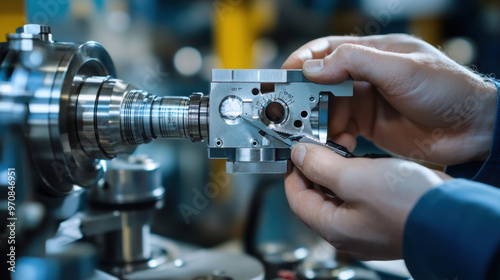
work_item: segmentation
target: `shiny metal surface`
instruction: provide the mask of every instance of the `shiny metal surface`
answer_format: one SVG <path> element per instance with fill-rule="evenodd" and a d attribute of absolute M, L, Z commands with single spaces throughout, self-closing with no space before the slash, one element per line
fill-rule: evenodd
<path fill-rule="evenodd" d="M 165 98 L 157 97 L 153 105 L 152 119 L 157 121 L 152 122 L 152 128 L 156 135 L 163 135 L 169 138 L 189 138 L 188 129 L 188 122 L 189 98 L 185 97 L 169 98 Z"/>
<path fill-rule="evenodd" d="M 200 141 L 208 137 L 208 99 L 200 94 L 194 94 L 192 98 L 180 97 L 157 97 L 113 77 L 115 73 L 114 66 L 107 52 L 98 43 L 90 42 L 79 44 L 53 42 L 49 27 L 37 25 L 27 25 L 18 29 L 18 33 L 9 35 L 10 49 L 2 63 L 0 71 L 4 74 L 2 80 L 2 95 L 11 95 L 17 92 L 27 95 L 29 111 L 26 125 L 29 129 L 29 142 L 34 162 L 44 186 L 51 193 L 57 195 L 70 193 L 75 185 L 86 187 L 94 186 L 104 174 L 105 166 L 103 159 L 111 159 L 121 154 L 131 154 L 139 144 L 147 143 L 156 138 L 190 138 L 194 141 Z"/>
<path fill-rule="evenodd" d="M 28 129 L 28 140 L 34 164 L 47 191 L 53 194 L 67 194 L 73 190 L 73 185 L 88 187 L 94 185 L 104 172 L 104 163 L 98 159 L 89 157 L 85 155 L 77 138 L 75 119 L 76 99 L 74 94 L 81 81 L 82 77 L 98 75 L 103 76 L 114 75 L 115 71 L 111 59 L 102 46 L 94 42 L 88 42 L 81 44 L 55 43 L 47 38 L 29 33 L 17 33 L 9 37 L 10 47 L 12 51 L 8 52 L 0 68 L 3 84 L 11 84 L 10 90 L 2 90 L 2 96 L 22 92 L 26 96 L 29 112 L 26 125 Z M 23 40 L 21 48 L 16 47 L 20 35 Z M 24 31 L 34 32 L 31 27 L 26 27 Z M 22 47 L 28 43 L 32 45 L 28 48 Z M 42 32 L 48 31 L 40 27 Z"/>
<path fill-rule="evenodd" d="M 158 164 L 140 158 L 114 159 L 119 155 L 132 153 L 138 145 L 160 138 L 180 138 L 201 141 L 210 137 L 213 115 L 220 118 L 219 114 L 211 114 L 212 101 L 198 92 L 189 97 L 158 97 L 115 78 L 115 70 L 109 54 L 97 42 L 75 43 L 53 42 L 49 26 L 27 25 L 18 29 L 18 33 L 9 35 L 9 50 L 2 62 L 0 70 L 0 91 L 2 104 L 12 104 L 12 108 L 20 107 L 19 114 L 2 121 L 10 125 L 14 123 L 22 128 L 23 152 L 29 154 L 36 172 L 25 173 L 37 178 L 27 184 L 33 189 L 44 186 L 44 203 L 48 204 L 47 215 L 60 211 L 67 215 L 44 217 L 46 231 L 37 243 L 41 260 L 46 258 L 43 243 L 55 251 L 83 238 L 95 244 L 101 260 L 100 267 L 121 278 L 134 274 L 135 279 L 180 279 L 209 279 L 215 277 L 231 279 L 262 279 L 264 274 L 261 264 L 252 257 L 209 251 L 200 251 L 195 254 L 179 255 L 174 249 L 162 245 L 156 246 L 151 239 L 150 227 L 153 213 L 161 204 L 164 193 Z M 289 163 L 274 149 L 259 149 L 270 144 L 256 136 L 247 140 L 233 155 L 236 161 L 228 171 L 263 173 L 262 164 L 256 167 L 255 162 L 262 162 L 270 165 L 265 169 L 275 173 Z M 89 207 L 75 215 L 81 205 L 76 203 L 61 206 L 55 197 L 65 198 L 84 192 L 88 195 Z M 54 239 L 46 242 L 60 222 L 64 218 Z M 182 262 L 169 262 L 176 255 L 183 257 Z M 231 139 L 224 139 L 219 146 L 223 147 Z M 91 192 L 81 189 L 93 187 Z M 82 256 L 75 256 L 78 263 Z M 88 271 L 93 272 L 93 263 Z"/>
<path fill-rule="evenodd" d="M 117 79 L 96 76 L 86 78 L 82 81 L 77 93 L 76 118 L 78 133 L 78 139 L 85 153 L 89 157 L 103 159 L 111 159 L 119 155 L 133 152 L 137 145 L 148 143 L 157 138 L 189 138 L 193 141 L 200 141 L 207 137 L 208 127 L 207 109 L 208 103 L 207 98 L 199 94 L 193 94 L 191 98 L 183 97 L 158 97 L 138 89 L 131 85 Z"/>
<path fill-rule="evenodd" d="M 162 198 L 165 192 L 161 179 L 161 172 L 159 164 L 147 158 L 141 157 L 132 157 L 124 158 L 118 157 L 109 162 L 107 172 L 105 176 L 105 181 L 104 185 L 95 187 L 90 190 L 92 200 L 102 203 L 113 204 L 122 204 L 139 203 L 155 201 Z"/>
<path fill-rule="evenodd" d="M 286 131 L 309 136 L 325 143 L 327 139 L 328 115 L 328 100 L 330 95 L 339 96 L 353 96 L 353 81 L 347 81 L 338 85 L 323 85 L 312 83 L 305 78 L 300 70 L 257 70 L 213 70 L 210 97 L 209 115 L 210 121 L 208 142 L 209 152 L 209 158 L 223 158 L 228 159 L 225 170 L 229 173 L 259 173 L 263 174 L 286 173 L 289 167 L 290 152 L 288 146 L 278 141 L 270 141 L 263 135 L 259 133 L 259 129 L 242 120 L 249 119 L 262 124 L 271 129 Z"/>
<path fill-rule="evenodd" d="M 162 205 L 161 201 L 165 192 L 161 184 L 161 175 L 159 164 L 145 157 L 118 157 L 111 161 L 106 175 L 104 184 L 93 188 L 90 193 L 89 198 L 92 203 L 92 211 L 85 213 L 81 222 L 87 228 L 83 233 L 94 236 L 101 258 L 100 266 L 105 270 L 119 277 L 133 271 L 156 267 L 167 260 L 167 253 L 166 249 L 151 246 L 150 237 L 151 233 L 150 228 L 153 218 L 154 210 Z"/>
<path fill-rule="evenodd" d="M 171 254 L 172 259 L 154 269 L 148 270 L 137 271 L 124 275 L 122 279 L 133 280 L 142 280 L 146 279 L 150 280 L 185 279 L 221 279 L 244 280 L 263 280 L 265 276 L 264 267 L 258 260 L 250 256 L 241 254 L 229 253 L 213 250 L 202 249 L 177 243 L 173 244 L 167 239 L 152 235 L 152 244 L 163 248 L 167 248 Z"/>
<path fill-rule="evenodd" d="M 208 137 L 206 133 L 208 124 L 206 115 L 208 102 L 202 94 L 193 94 L 190 98 L 182 97 L 157 97 L 142 91 L 135 90 L 127 93 L 124 97 L 121 112 L 122 138 L 132 145 L 147 143 L 156 138 L 167 138 L 171 139 L 180 138 L 189 138 L 194 142 L 199 142 Z"/>

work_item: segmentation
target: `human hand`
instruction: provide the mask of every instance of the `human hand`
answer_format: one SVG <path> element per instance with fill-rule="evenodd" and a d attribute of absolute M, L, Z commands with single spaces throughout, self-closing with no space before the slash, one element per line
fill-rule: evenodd
<path fill-rule="evenodd" d="M 446 174 L 428 169 L 416 163 L 394 158 L 375 159 L 361 158 L 345 158 L 321 146 L 312 144 L 297 144 L 292 151 L 292 159 L 295 165 L 294 170 L 286 176 L 285 183 L 286 193 L 292 212 L 339 250 L 348 252 L 355 257 L 362 260 L 374 259 L 383 260 L 402 258 L 402 242 L 404 226 L 410 212 L 422 195 L 432 188 L 451 178 Z M 332 200 L 323 193 L 312 189 L 312 181 L 334 192 L 339 198 Z"/>
<path fill-rule="evenodd" d="M 354 79 L 354 97 L 336 97 L 330 107 L 330 118 L 329 133 L 333 141 L 353 149 L 356 143 L 355 136 L 362 135 L 384 149 L 415 160 L 424 160 L 447 165 L 457 164 L 475 160 L 483 160 L 488 157 L 492 141 L 497 101 L 497 88 L 490 82 L 486 82 L 483 78 L 455 62 L 427 43 L 408 35 L 395 34 L 391 35 L 360 37 L 329 37 L 315 40 L 305 45 L 292 54 L 284 64 L 282 68 L 302 68 L 307 78 L 317 83 L 332 84 L 340 83 L 350 77 Z"/>

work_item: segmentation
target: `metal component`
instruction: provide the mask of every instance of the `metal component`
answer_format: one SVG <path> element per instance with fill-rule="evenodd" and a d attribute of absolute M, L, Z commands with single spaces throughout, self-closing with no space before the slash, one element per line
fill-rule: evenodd
<path fill-rule="evenodd" d="M 203 139 L 201 135 L 200 124 L 200 111 L 201 99 L 204 95 L 201 93 L 196 93 L 192 95 L 191 94 L 190 100 L 188 118 L 188 124 L 190 139 L 194 142 L 199 142 Z"/>
<path fill-rule="evenodd" d="M 17 260 L 16 269 L 12 276 L 12 280 L 41 279 L 45 280 L 52 279 L 67 279 L 68 275 L 72 275 L 71 279 L 78 280 L 85 280 L 89 279 L 95 275 L 95 267 L 97 260 L 96 252 L 92 246 L 88 244 L 71 244 L 60 248 L 55 252 L 51 252 L 44 258 L 36 256 L 32 257 L 23 257 Z M 34 271 L 38 271 L 38 275 L 34 276 Z M 105 280 L 110 278 L 101 278 Z"/>
<path fill-rule="evenodd" d="M 153 96 L 145 92 L 136 90 L 128 93 L 124 98 L 121 114 L 123 127 L 122 132 L 122 137 L 130 144 L 138 144 L 147 143 L 156 138 L 185 138 L 189 137 L 193 142 L 198 142 L 208 137 L 208 108 L 207 110 L 208 102 L 202 94 L 193 94 L 190 98 L 182 97 L 159 97 Z"/>
<path fill-rule="evenodd" d="M 108 165 L 108 169 L 105 178 L 105 185 L 92 188 L 91 192 L 92 200 L 100 203 L 115 204 L 129 204 L 156 201 L 164 196 L 165 190 L 161 185 L 161 171 L 158 164 L 147 158 L 135 157 L 130 157 L 125 159 L 117 158 L 111 161 Z"/>
<path fill-rule="evenodd" d="M 276 161 L 275 150 L 273 149 L 250 148 L 249 148 L 239 148 L 234 150 L 236 151 L 235 156 L 235 161 L 242 162 L 274 162 Z"/>
<path fill-rule="evenodd" d="M 122 279 L 183 279 L 187 278 L 262 279 L 264 274 L 259 262 L 249 256 L 224 254 L 198 249 L 196 254 L 178 254 L 175 248 L 156 244 L 150 232 L 153 211 L 161 204 L 164 191 L 160 184 L 160 172 L 157 164 L 143 159 L 116 159 L 108 164 L 106 180 L 101 180 L 106 170 L 106 161 L 134 151 L 137 145 L 149 142 L 156 138 L 190 138 L 193 142 L 207 139 L 210 134 L 218 149 L 209 153 L 215 155 L 234 141 L 240 141 L 239 129 L 225 135 L 211 134 L 212 117 L 226 125 L 217 129 L 230 131 L 218 111 L 220 105 L 197 93 L 189 97 L 157 97 L 115 78 L 115 70 L 109 55 L 99 43 L 91 42 L 81 44 L 53 42 L 49 27 L 37 25 L 26 25 L 8 36 L 9 44 L 0 44 L 0 95 L 2 127 L 14 132 L 16 141 L 9 140 L 2 150 L 11 149 L 22 152 L 14 158 L 22 158 L 23 164 L 12 165 L 21 167 L 31 176 L 19 176 L 19 183 L 22 187 L 21 206 L 27 206 L 32 201 L 42 201 L 45 210 L 35 209 L 43 215 L 28 223 L 27 232 L 18 232 L 20 239 L 27 241 L 19 243 L 19 268 L 26 254 L 41 256 L 36 262 L 49 267 L 53 261 L 64 266 L 54 266 L 63 270 L 66 259 L 75 256 L 75 264 L 87 257 L 73 252 L 51 259 L 56 250 L 83 238 L 98 245 L 102 268 Z M 243 138 L 244 144 L 239 147 L 229 146 L 233 165 L 227 169 L 236 172 L 279 172 L 287 163 L 285 149 L 276 149 L 268 139 L 256 136 Z M 84 193 L 89 195 L 90 206 L 84 212 L 74 213 L 80 209 L 79 196 Z M 253 112 L 248 99 L 242 99 L 242 112 Z M 65 220 L 60 226 L 55 238 L 47 241 L 60 220 Z M 238 89 L 217 95 L 220 99 L 231 93 L 241 98 Z M 294 112 L 284 96 L 280 98 L 289 109 L 289 117 Z M 31 227 L 44 230 L 33 239 Z M 263 97 L 269 93 L 262 89 L 256 96 Z M 181 257 L 183 262 L 175 264 L 169 261 Z M 86 277 L 93 273 L 91 269 L 80 275 Z M 45 186 L 45 192 L 39 193 L 38 186 Z M 85 191 L 80 187 L 93 187 L 92 191 Z M 28 264 L 26 272 L 35 271 Z M 66 277 L 49 275 L 51 279 Z M 275 79 L 262 78 L 263 82 Z"/>
<path fill-rule="evenodd" d="M 221 116 L 228 124 L 233 125 L 238 123 L 242 120 L 241 119 L 243 112 L 243 102 L 239 97 L 235 96 L 227 96 L 221 103 L 219 107 L 219 112 Z"/>
<path fill-rule="evenodd" d="M 264 279 L 264 267 L 258 260 L 250 256 L 238 254 L 234 254 L 211 250 L 179 250 L 177 257 L 183 261 L 175 261 L 166 263 L 154 269 L 149 270 L 137 271 L 127 274 L 122 278 L 130 280 L 140 280 L 147 279 L 151 280 L 174 279 L 203 279 L 260 280 Z"/>
<path fill-rule="evenodd" d="M 152 249 L 149 242 L 150 227 L 147 223 L 142 225 L 133 227 L 127 226 L 115 231 L 105 233 L 99 239 L 100 254 L 103 260 L 104 266 L 114 266 L 118 264 L 125 264 L 123 263 L 131 264 L 135 262 L 146 262 L 152 258 Z M 123 216 L 128 215 L 125 212 Z"/>
<path fill-rule="evenodd" d="M 12 50 L 23 51 L 29 51 L 33 50 L 35 45 L 34 41 L 45 42 L 53 43 L 51 31 L 49 26 L 40 25 L 36 24 L 28 24 L 23 26 L 16 29 L 16 33 L 6 35 L 9 42 L 9 46 Z"/>
<path fill-rule="evenodd" d="M 258 147 L 259 145 L 259 141 L 255 139 L 252 139 L 251 141 L 251 145 L 254 147 Z"/>
<path fill-rule="evenodd" d="M 286 103 L 282 100 L 278 98 L 279 99 L 274 99 L 270 100 L 265 104 L 261 110 L 260 118 L 261 122 L 267 125 L 280 125 L 284 123 L 287 119 L 289 115 L 289 109 Z"/>
<path fill-rule="evenodd" d="M 311 125 L 313 127 L 317 127 L 317 129 L 313 131 L 313 135 L 318 138 L 320 142 L 324 143 L 327 141 L 328 131 L 328 114 L 329 94 L 320 93 L 319 97 L 319 101 L 316 108 L 313 109 L 310 119 Z"/>
<path fill-rule="evenodd" d="M 86 155 L 93 158 L 110 159 L 118 155 L 133 152 L 137 145 L 149 142 L 157 138 L 185 138 L 189 137 L 194 141 L 200 141 L 208 136 L 208 100 L 200 94 L 194 94 L 191 98 L 181 97 L 158 97 L 137 89 L 133 86 L 120 80 L 103 77 L 90 77 L 83 80 L 77 94 L 77 107 L 76 116 L 79 140 Z"/>
<path fill-rule="evenodd" d="M 82 81 L 82 77 L 115 75 L 115 71 L 111 59 L 103 47 L 94 42 L 79 44 L 55 43 L 47 41 L 30 40 L 37 52 L 43 53 L 43 64 L 22 65 L 28 60 L 24 59 L 29 52 L 8 52 L 0 68 L 3 83 L 12 85 L 7 92 L 2 91 L 3 95 L 24 93 L 25 98 L 22 102 L 27 103 L 29 114 L 25 125 L 28 129 L 28 140 L 32 154 L 33 161 L 43 184 L 50 193 L 61 195 L 71 192 L 75 184 L 84 187 L 95 185 L 104 172 L 104 162 L 86 155 L 83 151 L 77 135 L 75 114 L 77 101 L 75 93 Z M 27 33 L 20 33 L 10 37 L 9 41 L 18 35 L 22 36 Z"/>
<path fill-rule="evenodd" d="M 226 163 L 226 172 L 236 174 L 282 174 L 287 172 L 291 168 L 291 164 L 289 160 L 280 160 L 273 162 L 235 162 L 228 160 Z"/>
<path fill-rule="evenodd" d="M 85 155 L 91 158 L 110 159 L 119 154 L 128 153 L 132 152 L 135 148 L 122 140 L 121 133 L 121 105 L 124 93 L 128 91 L 133 87 L 124 83 L 120 80 L 112 79 L 108 77 L 88 77 L 82 82 L 79 90 L 76 95 L 76 124 L 78 139 Z"/>
<path fill-rule="evenodd" d="M 328 260 L 324 261 L 313 261 L 315 262 L 308 261 L 304 262 L 297 267 L 296 271 L 298 279 L 305 280 L 311 279 L 318 280 L 380 280 L 380 277 L 373 271 L 360 267 L 347 266 L 343 265 L 339 265 L 336 261 L 332 260 Z"/>
<path fill-rule="evenodd" d="M 99 217 L 104 217 L 111 211 L 112 215 L 108 217 L 108 223 L 115 223 L 118 214 L 121 222 L 118 228 L 105 226 L 93 232 L 92 226 L 98 223 L 87 223 L 87 229 L 81 231 L 88 233 L 93 233 L 99 249 L 102 261 L 101 266 L 107 271 L 120 277 L 126 273 L 142 269 L 155 267 L 167 261 L 166 250 L 161 248 L 152 248 L 150 240 L 150 226 L 157 203 L 163 196 L 165 191 L 161 184 L 161 174 L 158 164 L 145 157 L 136 157 L 122 158 L 118 157 L 111 162 L 105 177 L 105 183 L 101 186 L 92 189 L 90 199 L 94 204 L 94 212 L 87 213 L 91 216 L 97 217 L 96 221 L 105 221 Z M 104 207 L 104 215 L 100 207 Z"/>
<path fill-rule="evenodd" d="M 51 30 L 50 26 L 41 25 L 37 24 L 27 24 L 23 26 L 16 29 L 16 33 L 19 34 L 23 33 L 26 34 L 30 34 L 35 36 L 37 36 L 33 38 L 36 38 L 41 41 L 53 42 L 52 37 Z"/>
<path fill-rule="evenodd" d="M 157 97 L 113 77 L 115 72 L 112 62 L 107 52 L 97 43 L 89 42 L 82 44 L 60 43 L 53 42 L 49 27 L 38 25 L 26 25 L 18 29 L 18 33 L 9 35 L 10 49 L 21 52 L 8 51 L 4 58 L 0 69 L 2 80 L 2 95 L 24 94 L 29 107 L 26 126 L 29 127 L 29 140 L 35 165 L 39 172 L 41 180 L 48 191 L 57 195 L 70 193 L 75 185 L 86 187 L 95 186 L 104 173 L 105 163 L 100 159 L 111 159 L 121 154 L 131 154 L 137 145 L 149 142 L 156 138 L 189 138 L 193 141 L 200 141 L 207 138 L 209 133 L 209 100 L 201 94 L 193 94 L 192 98 L 182 97 Z"/>
<path fill-rule="evenodd" d="M 152 109 L 153 109 L 151 116 L 153 121 L 151 122 L 155 137 L 176 138 L 189 138 L 188 125 L 189 98 L 185 97 L 167 98 L 159 97 L 155 97 Z"/>
<path fill-rule="evenodd" d="M 305 135 L 326 143 L 328 118 L 328 98 L 330 94 L 337 96 L 352 96 L 352 81 L 347 81 L 338 85 L 321 85 L 310 82 L 305 78 L 300 70 L 213 70 L 213 74 L 210 98 L 210 120 L 209 135 L 213 135 L 208 144 L 210 158 L 227 158 L 226 171 L 230 173 L 286 173 L 290 165 L 286 162 L 290 159 L 290 148 L 293 143 L 283 143 L 284 139 L 270 129 L 289 132 L 294 135 Z M 240 161 L 241 154 L 251 148 L 260 149 L 267 154 L 274 154 L 274 159 L 270 160 L 257 157 L 253 161 L 245 157 Z M 255 129 L 248 121 L 261 125 L 260 129 Z"/>
<path fill-rule="evenodd" d="M 222 147 L 223 145 L 223 141 L 221 139 L 217 138 L 214 142 L 215 142 L 215 146 L 218 147 Z"/>

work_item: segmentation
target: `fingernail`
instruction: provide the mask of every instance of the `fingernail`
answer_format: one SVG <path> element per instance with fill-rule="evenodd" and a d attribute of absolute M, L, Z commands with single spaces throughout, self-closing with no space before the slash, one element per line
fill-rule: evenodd
<path fill-rule="evenodd" d="M 306 154 L 306 148 L 304 145 L 300 144 L 293 149 L 292 159 L 296 166 L 298 167 L 302 167 L 303 161 Z"/>
<path fill-rule="evenodd" d="M 321 59 L 313 59 L 315 60 L 311 60 L 305 61 L 304 66 L 304 70 L 309 73 L 316 73 L 321 71 L 324 67 L 324 61 Z"/>

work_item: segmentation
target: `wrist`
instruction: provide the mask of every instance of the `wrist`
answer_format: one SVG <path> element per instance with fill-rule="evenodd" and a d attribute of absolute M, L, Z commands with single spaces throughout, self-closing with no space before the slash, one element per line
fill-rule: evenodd
<path fill-rule="evenodd" d="M 474 160 L 483 161 L 487 160 L 490 154 L 493 141 L 496 118 L 497 118 L 498 93 L 498 89 L 495 83 L 490 80 L 486 80 L 479 88 L 474 95 L 475 102 L 478 102 L 475 121 L 472 128 L 471 134 L 474 139 L 475 145 L 473 146 L 477 147 L 477 152 Z"/>

